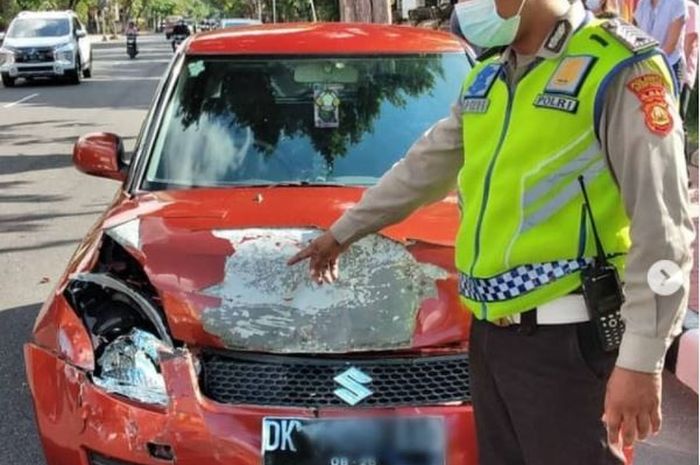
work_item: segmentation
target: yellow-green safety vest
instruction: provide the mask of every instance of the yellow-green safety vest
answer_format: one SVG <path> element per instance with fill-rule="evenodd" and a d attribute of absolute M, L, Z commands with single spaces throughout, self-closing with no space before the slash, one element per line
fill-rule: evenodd
<path fill-rule="evenodd" d="M 597 133 L 608 85 L 626 66 L 645 60 L 663 76 L 669 91 L 675 92 L 673 78 L 663 55 L 653 44 L 644 50 L 635 50 L 625 36 L 611 32 L 604 21 L 591 20 L 576 30 L 558 58 L 536 61 L 511 92 L 505 81 L 502 61 L 496 57 L 478 63 L 466 79 L 460 99 L 463 116 L 464 164 L 458 179 L 461 219 L 456 244 L 456 265 L 460 275 L 460 294 L 464 303 L 480 319 L 494 320 L 528 310 L 575 291 L 581 284 L 581 271 L 597 254 L 590 221 L 583 207 L 584 202 L 578 178 L 583 176 L 596 226 L 608 258 L 623 276 L 626 253 L 630 248 L 629 223 L 614 175 L 609 169 Z"/>

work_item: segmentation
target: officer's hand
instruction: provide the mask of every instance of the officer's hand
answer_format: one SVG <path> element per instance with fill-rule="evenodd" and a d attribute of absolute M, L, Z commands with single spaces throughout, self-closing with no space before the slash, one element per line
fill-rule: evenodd
<path fill-rule="evenodd" d="M 620 445 L 620 437 L 622 437 L 622 447 L 629 447 L 637 440 L 643 440 L 651 434 L 655 434 L 659 432 L 661 425 L 661 408 L 660 404 L 662 387 L 661 375 L 637 372 L 618 367 L 616 366 L 608 382 L 605 403 L 605 411 L 603 419 L 607 426 L 609 443 L 615 445 Z"/>
<path fill-rule="evenodd" d="M 345 248 L 340 244 L 336 240 L 330 232 L 326 232 L 315 239 L 304 249 L 298 253 L 288 261 L 288 265 L 293 265 L 310 258 L 310 272 L 311 276 L 317 283 L 322 284 L 323 282 L 330 283 L 338 279 L 338 258 Z"/>

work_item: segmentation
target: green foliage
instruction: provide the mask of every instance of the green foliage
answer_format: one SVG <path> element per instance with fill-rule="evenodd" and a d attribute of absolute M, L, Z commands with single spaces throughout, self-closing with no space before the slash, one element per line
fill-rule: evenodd
<path fill-rule="evenodd" d="M 272 0 L 110 0 L 117 3 L 131 18 L 160 17 L 174 14 L 199 19 L 215 16 L 224 17 L 258 17 L 258 7 L 262 12 L 265 21 L 272 21 Z M 12 18 L 20 11 L 26 10 L 74 9 L 84 22 L 91 8 L 97 7 L 99 0 L 0 0 L 0 29 L 4 29 Z M 283 22 L 310 21 L 312 17 L 310 0 L 277 0 L 277 20 Z M 318 21 L 338 21 L 340 16 L 338 0 L 314 0 Z"/>

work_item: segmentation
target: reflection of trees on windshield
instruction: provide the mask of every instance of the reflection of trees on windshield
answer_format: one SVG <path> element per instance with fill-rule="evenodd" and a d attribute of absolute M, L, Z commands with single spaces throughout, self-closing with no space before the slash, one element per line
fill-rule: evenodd
<path fill-rule="evenodd" d="M 208 61 L 198 75 L 186 79 L 180 92 L 178 114 L 185 129 L 198 124 L 203 116 L 228 124 L 231 129 L 249 127 L 253 134 L 255 148 L 264 154 L 273 154 L 283 137 L 306 137 L 332 168 L 334 158 L 344 156 L 352 145 L 361 141 L 366 133 L 372 133 L 384 100 L 397 107 L 405 107 L 408 98 L 429 94 L 444 72 L 440 56 L 400 58 L 393 57 L 347 60 L 347 65 L 357 69 L 359 76 L 357 82 L 342 85 L 340 92 L 339 127 L 330 129 L 316 127 L 314 116 L 314 99 L 313 84 L 294 82 L 294 65 L 310 63 L 312 59 L 273 64 L 260 62 Z"/>

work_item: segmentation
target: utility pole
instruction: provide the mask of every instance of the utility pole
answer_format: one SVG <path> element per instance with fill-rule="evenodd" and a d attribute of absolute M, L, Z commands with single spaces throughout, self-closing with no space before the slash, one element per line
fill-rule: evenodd
<path fill-rule="evenodd" d="M 272 0 L 273 14 L 273 23 L 276 23 L 277 21 L 277 15 L 276 0 Z"/>
<path fill-rule="evenodd" d="M 256 0 L 257 8 L 258 18 L 262 23 L 263 18 L 262 13 L 262 0 Z"/>
<path fill-rule="evenodd" d="M 346 22 L 386 23 L 391 23 L 391 9 L 390 0 L 340 0 L 340 5 L 341 21 Z"/>

